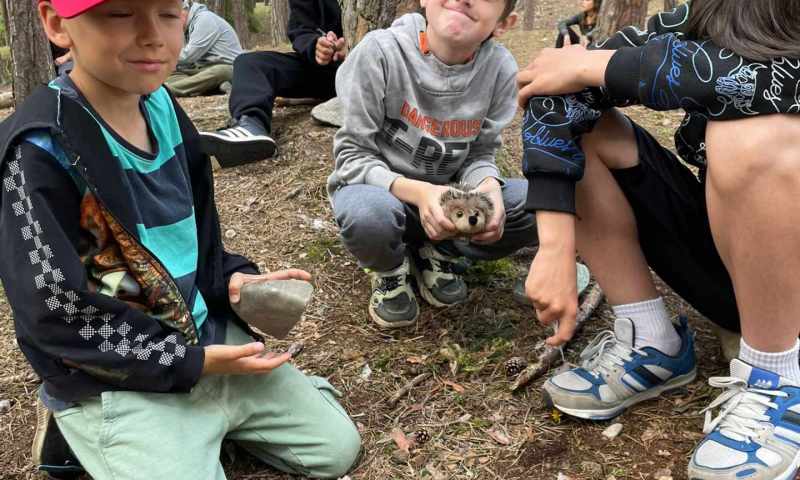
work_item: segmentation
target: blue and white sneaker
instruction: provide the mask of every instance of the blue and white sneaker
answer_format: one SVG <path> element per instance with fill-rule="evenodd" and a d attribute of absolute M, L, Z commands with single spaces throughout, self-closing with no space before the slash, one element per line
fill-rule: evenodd
<path fill-rule="evenodd" d="M 615 331 L 601 332 L 581 354 L 582 366 L 552 377 L 544 384 L 545 398 L 557 409 L 571 416 L 592 420 L 605 420 L 616 417 L 629 407 L 640 402 L 659 396 L 664 392 L 690 383 L 696 378 L 696 373 L 693 337 L 684 317 L 676 328 L 682 340 L 682 349 L 674 356 L 669 356 L 651 347 L 638 348 L 634 346 L 635 331 L 633 322 L 626 318 L 618 318 L 615 322 Z"/>
<path fill-rule="evenodd" d="M 706 416 L 704 427 L 705 438 L 697 447 L 688 466 L 689 480 L 785 480 L 794 479 L 800 465 L 800 385 L 771 372 L 753 367 L 735 358 L 731 363 L 731 375 L 727 377 L 713 377 L 709 379 L 710 386 L 727 389 L 705 409 Z M 721 410 L 718 416 L 712 419 L 712 411 L 715 407 Z"/>

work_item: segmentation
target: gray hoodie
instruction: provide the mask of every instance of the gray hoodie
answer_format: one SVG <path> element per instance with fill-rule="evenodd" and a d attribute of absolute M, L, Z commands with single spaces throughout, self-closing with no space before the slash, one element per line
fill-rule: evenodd
<path fill-rule="evenodd" d="M 234 29 L 227 21 L 208 9 L 205 5 L 193 2 L 188 14 L 186 30 L 186 43 L 179 57 L 178 67 L 199 67 L 216 64 L 232 64 L 235 58 L 243 52 L 242 46 Z"/>
<path fill-rule="evenodd" d="M 488 177 L 501 178 L 493 156 L 501 144 L 501 132 L 512 120 L 516 111 L 516 75 L 518 67 L 511 53 L 494 40 L 485 41 L 468 64 L 448 66 L 431 54 L 423 54 L 420 45 L 420 32 L 426 31 L 426 21 L 420 14 L 408 14 L 395 21 L 391 28 L 370 32 L 352 51 L 337 73 L 336 88 L 343 105 L 343 125 L 334 138 L 335 169 L 328 179 L 329 198 L 338 188 L 353 184 L 367 184 L 389 189 L 395 179 L 401 176 L 437 184 L 462 182 L 475 186 Z"/>

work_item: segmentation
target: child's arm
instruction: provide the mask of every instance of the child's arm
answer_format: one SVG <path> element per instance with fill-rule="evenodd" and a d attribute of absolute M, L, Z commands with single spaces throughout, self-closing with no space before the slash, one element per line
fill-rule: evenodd
<path fill-rule="evenodd" d="M 580 24 L 581 18 L 581 14 L 579 13 L 567 19 L 562 20 L 558 23 L 557 28 L 560 34 L 564 35 L 566 42 L 569 37 L 568 27 Z"/>
<path fill-rule="evenodd" d="M 287 34 L 295 52 L 302 56 L 308 63 L 315 64 L 317 63 L 316 57 L 318 40 L 326 35 L 320 33 L 321 24 L 322 12 L 317 9 L 321 6 L 319 1 L 291 1 Z M 342 36 L 342 32 L 334 32 L 338 38 Z"/>
<path fill-rule="evenodd" d="M 90 288 L 85 267 L 78 255 L 77 247 L 81 242 L 80 211 L 80 195 L 67 171 L 46 151 L 28 142 L 11 149 L 2 170 L 2 186 L 0 190 L 0 243 L 4 252 L 0 257 L 0 273 L 14 316 L 20 348 L 33 359 L 31 351 L 42 351 L 56 363 L 45 368 L 51 373 L 60 368 L 66 377 L 74 370 L 97 378 L 106 383 L 133 390 L 161 392 L 187 392 L 196 383 L 203 369 L 204 351 L 202 347 L 188 345 L 181 334 L 163 327 L 158 321 L 122 301 L 96 292 Z"/>
<path fill-rule="evenodd" d="M 212 17 L 207 15 L 202 15 L 195 21 L 192 33 L 180 54 L 178 62 L 179 65 L 193 65 L 202 58 L 210 50 L 220 37 L 221 33 Z"/>
<path fill-rule="evenodd" d="M 353 50 L 337 72 L 336 84 L 337 94 L 341 100 L 343 125 L 334 138 L 334 149 L 335 167 L 331 179 L 339 186 L 354 184 L 367 184 L 389 190 L 393 182 L 402 175 L 391 170 L 380 150 L 378 140 L 382 132 L 385 119 L 384 99 L 386 94 L 387 72 L 386 59 L 374 35 L 381 32 L 371 32 Z"/>

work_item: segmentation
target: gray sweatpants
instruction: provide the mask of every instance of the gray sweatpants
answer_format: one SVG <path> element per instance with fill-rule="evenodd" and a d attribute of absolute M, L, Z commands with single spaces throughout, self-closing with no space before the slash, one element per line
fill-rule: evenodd
<path fill-rule="evenodd" d="M 340 229 L 340 236 L 346 249 L 355 256 L 361 267 L 379 271 L 388 271 L 402 264 L 408 244 L 414 247 L 426 241 L 427 237 L 422 226 L 417 208 L 404 203 L 388 191 L 379 187 L 360 184 L 346 186 L 335 192 L 332 199 L 334 214 Z M 506 220 L 503 237 L 496 243 L 489 245 L 480 245 L 459 240 L 437 243 L 437 248 L 450 255 L 480 260 L 492 260 L 505 257 L 526 246 L 536 245 L 538 241 L 535 216 L 524 210 L 528 186 L 525 179 L 509 179 L 503 189 L 503 199 L 506 211 Z"/>

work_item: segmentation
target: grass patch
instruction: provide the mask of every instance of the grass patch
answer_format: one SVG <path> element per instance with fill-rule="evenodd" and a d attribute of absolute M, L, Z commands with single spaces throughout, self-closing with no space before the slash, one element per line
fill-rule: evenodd
<path fill-rule="evenodd" d="M 320 262 L 326 260 L 331 257 L 342 254 L 342 247 L 337 237 L 321 237 L 320 238 L 316 238 L 309 243 L 306 252 L 307 254 L 306 259 L 312 262 Z"/>
<path fill-rule="evenodd" d="M 253 33 L 264 33 L 268 31 L 269 21 L 271 14 L 271 7 L 264 3 L 258 2 L 248 18 L 248 24 L 249 30 Z"/>
<path fill-rule="evenodd" d="M 485 285 L 497 280 L 506 280 L 516 278 L 519 274 L 517 267 L 512 260 L 508 258 L 504 258 L 496 261 L 479 261 L 469 268 L 465 275 L 465 279 L 468 283 L 481 284 Z"/>

